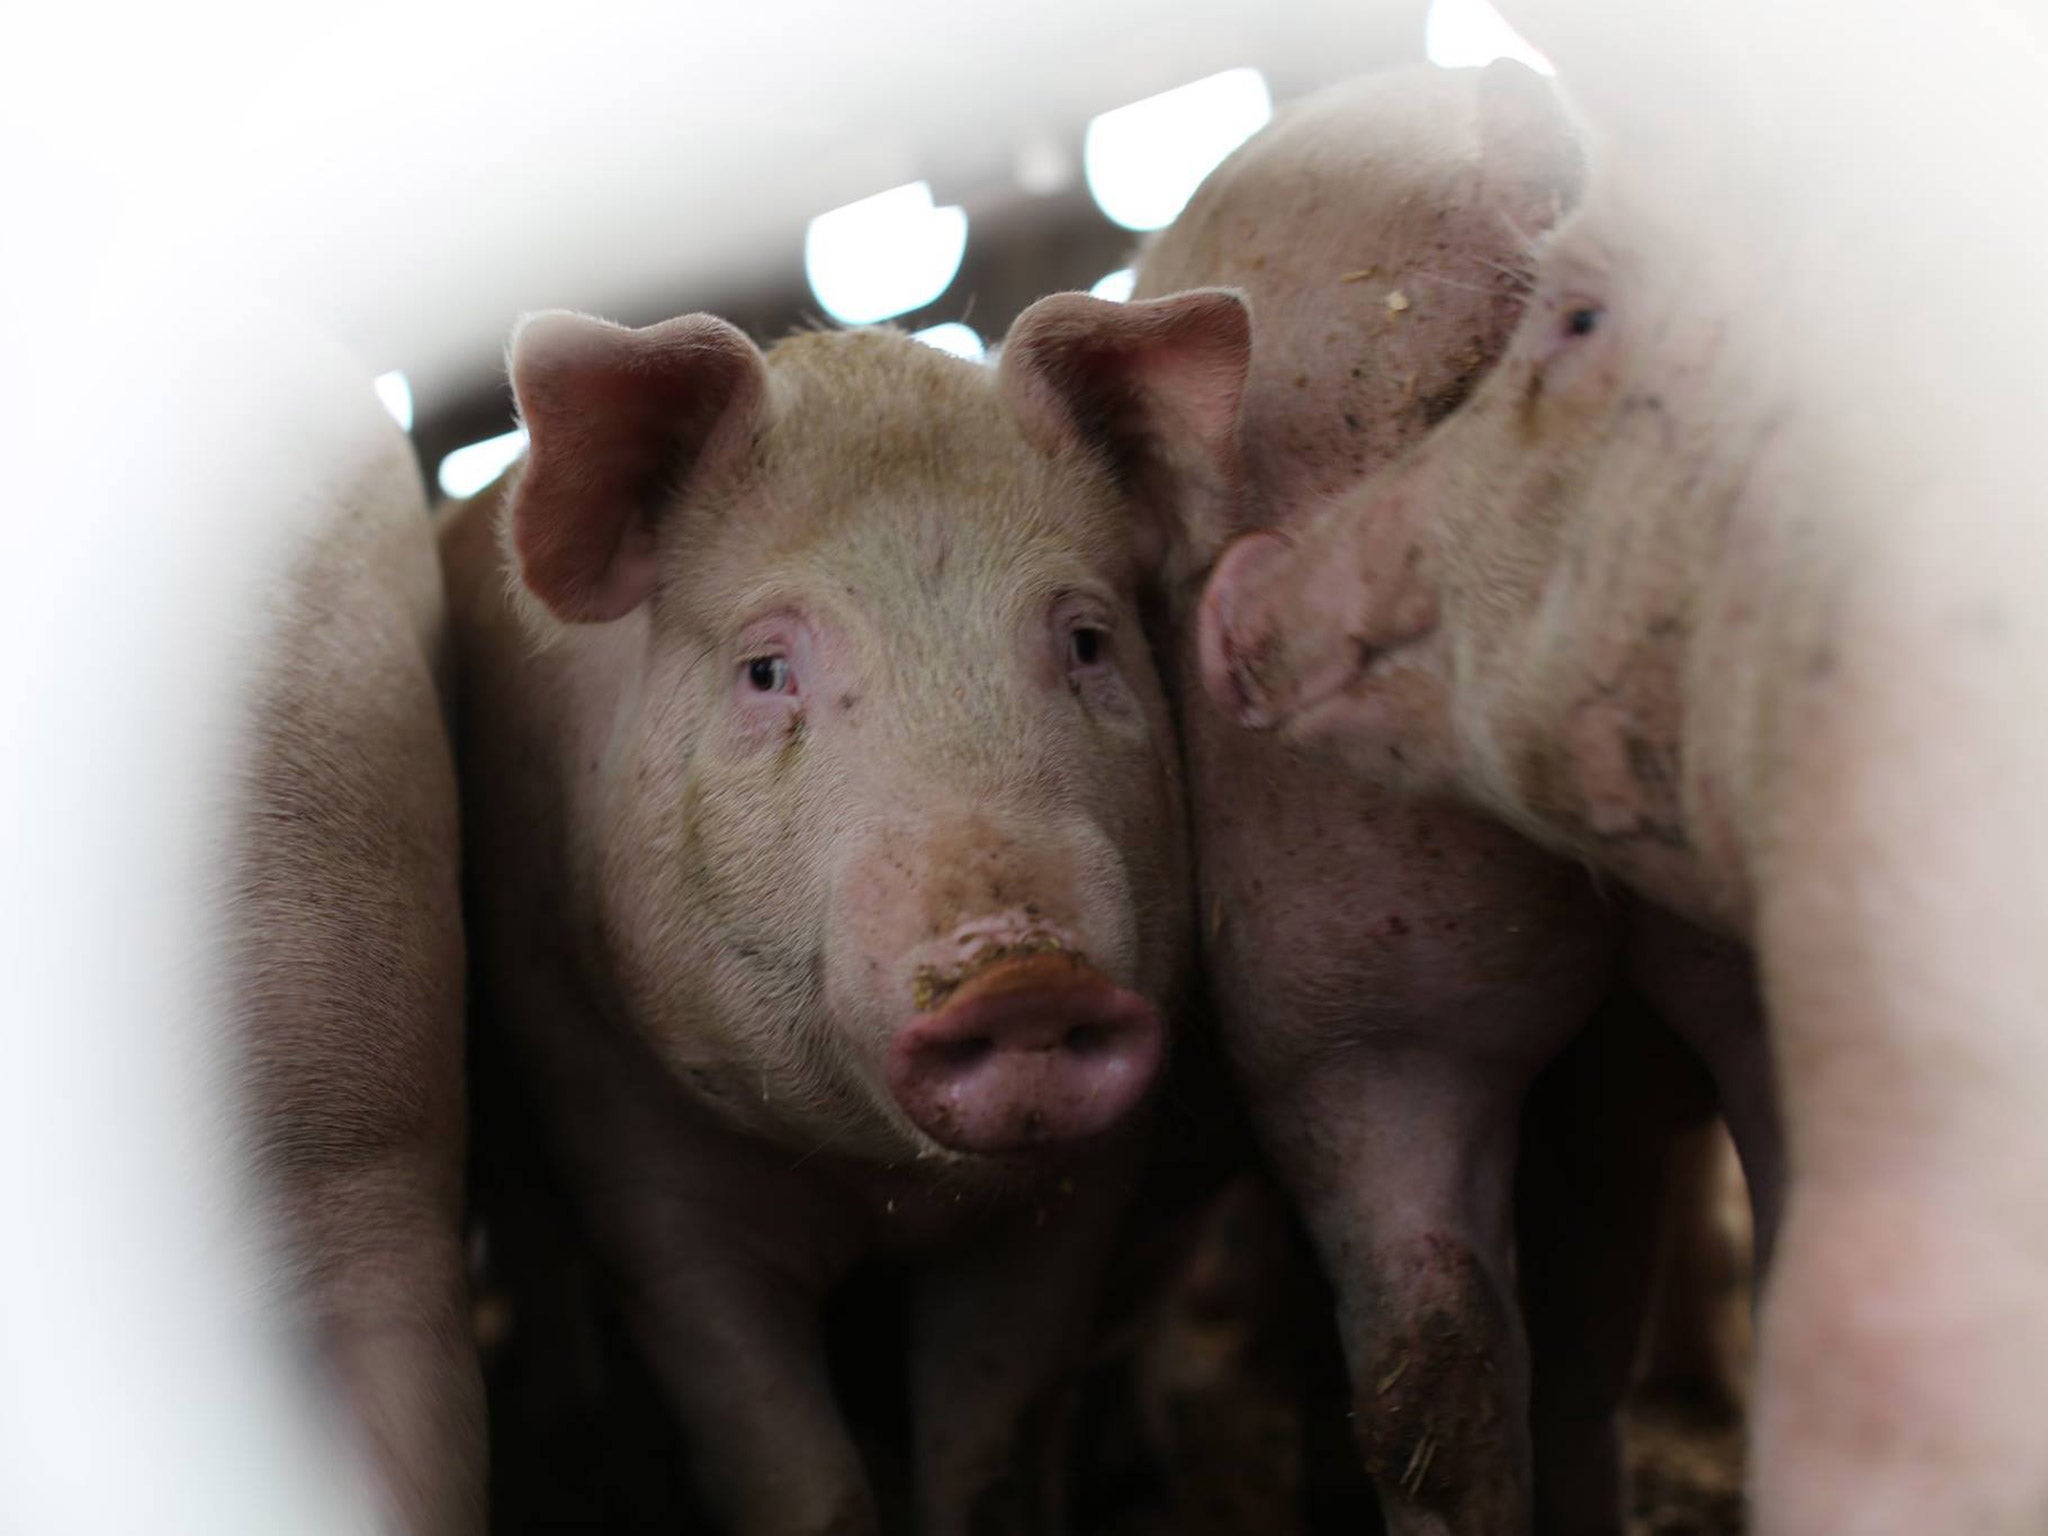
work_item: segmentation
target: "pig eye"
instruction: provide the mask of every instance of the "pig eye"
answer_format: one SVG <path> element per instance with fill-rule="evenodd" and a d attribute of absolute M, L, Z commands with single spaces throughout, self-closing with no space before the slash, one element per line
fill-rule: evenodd
<path fill-rule="evenodd" d="M 1127 664 L 1121 656 L 1109 598 L 1071 594 L 1055 608 L 1049 647 L 1045 658 L 1058 664 L 1065 688 L 1093 718 L 1102 719 L 1129 719 L 1138 712 L 1125 673 Z"/>
<path fill-rule="evenodd" d="M 765 655 L 751 658 L 743 665 L 747 686 L 754 692 L 765 694 L 793 694 L 796 690 L 794 675 L 787 658 L 779 655 Z"/>
<path fill-rule="evenodd" d="M 1530 402 L 1554 384 L 1562 388 L 1587 370 L 1590 358 L 1597 355 L 1601 344 L 1589 341 L 1608 324 L 1606 306 L 1582 290 L 1566 289 L 1545 300 L 1546 322 L 1528 330 L 1533 368 L 1528 385 Z M 1580 388 L 1595 387 L 1597 380 L 1582 380 Z"/>

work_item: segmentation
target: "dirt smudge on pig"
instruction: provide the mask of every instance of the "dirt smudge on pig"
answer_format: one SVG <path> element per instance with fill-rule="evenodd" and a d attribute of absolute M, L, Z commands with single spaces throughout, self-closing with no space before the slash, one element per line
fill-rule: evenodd
<path fill-rule="evenodd" d="M 1363 1375 L 1353 1383 L 1354 1431 L 1368 1471 L 1387 1494 L 1444 1516 L 1454 1529 L 1510 1529 L 1519 1496 L 1511 1481 L 1499 1478 L 1504 1387 L 1493 1357 L 1507 1322 L 1471 1248 L 1449 1236 L 1429 1236 L 1413 1258 L 1402 1293 L 1385 1299 L 1400 1306 L 1402 1315 L 1392 1319 Z"/>
<path fill-rule="evenodd" d="M 912 977 L 912 1003 L 919 1012 L 929 1012 L 940 1005 L 972 978 L 1001 963 L 1033 956 L 1062 956 L 1078 966 L 1086 961 L 1062 941 L 1049 934 L 1029 936 L 1012 942 L 989 945 L 961 965 L 943 968 L 931 965 L 919 966 Z"/>

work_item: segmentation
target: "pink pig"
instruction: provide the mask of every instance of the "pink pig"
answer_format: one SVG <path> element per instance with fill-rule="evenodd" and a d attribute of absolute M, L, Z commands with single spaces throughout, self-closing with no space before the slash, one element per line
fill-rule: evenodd
<path fill-rule="evenodd" d="M 2037 1532 L 2048 1517 L 2048 1310 L 2048 948 L 2048 828 L 2037 803 L 2048 774 L 2047 528 L 2038 458 L 2048 320 L 2040 299 L 2039 236 L 2048 226 L 2039 42 L 1990 8 L 1863 8 L 1850 24 L 1808 7 L 1532 8 L 1531 34 L 1553 54 L 1599 136 L 1586 203 L 1543 247 L 1524 319 L 1501 362 L 1458 413 L 1385 472 L 1305 526 L 1244 540 L 1218 568 L 1206 597 L 1201 650 L 1214 697 L 1239 718 L 1330 749 L 1368 779 L 1397 758 L 1412 784 L 1491 814 L 1718 936 L 1690 937 L 1675 918 L 1646 940 L 1648 965 L 1710 985 L 1739 945 L 1758 959 L 1786 1138 L 1783 1220 L 1759 1326 L 1751 1499 L 1760 1536 Z M 1755 1049 L 1680 1018 L 1709 1060 Z M 1767 1091 L 1745 1113 L 1772 1120 Z"/>
<path fill-rule="evenodd" d="M 1202 692 L 1191 602 L 1179 611 L 1179 663 L 1206 962 L 1222 1031 L 1261 1134 L 1304 1213 L 1339 1297 L 1359 1442 L 1394 1532 L 1496 1536 L 1538 1525 L 1619 1529 L 1616 1419 L 1648 1273 L 1657 1165 L 1675 1110 L 1663 1059 L 1607 1028 L 1560 1070 L 1587 1079 L 1552 1093 L 1596 1099 L 1603 1051 L 1636 1064 L 1638 1108 L 1551 1116 L 1532 1150 L 1540 1160 L 1588 1158 L 1547 1214 L 1569 1224 L 1573 1240 L 1540 1245 L 1552 1276 L 1521 1255 L 1522 1283 L 1558 1314 L 1535 1319 L 1539 1371 L 1531 1442 L 1531 1353 L 1518 1302 L 1512 1214 L 1522 1106 L 1534 1078 L 1594 1013 L 1631 946 L 1629 914 L 1600 897 L 1580 869 L 1441 796 L 1413 794 L 1398 744 L 1361 773 L 1240 729 Z M 1298 527 L 1452 412 L 1499 355 L 1521 311 L 1529 245 L 1577 192 L 1581 156 L 1552 91 L 1528 70 L 1505 63 L 1483 72 L 1413 68 L 1337 86 L 1293 107 L 1220 167 L 1141 259 L 1139 294 L 1227 282 L 1248 292 L 1256 331 L 1242 426 L 1245 523 Z M 1596 1296 L 1609 1337 L 1590 1350 L 1576 1310 Z M 1660 1007 L 1699 1007 L 1687 995 L 1649 986 Z"/>
<path fill-rule="evenodd" d="M 226 884 L 233 898 L 224 933 L 254 1171 L 274 1205 L 289 1293 L 350 1425 L 360 1434 L 392 1528 L 412 1536 L 478 1536 L 484 1525 L 483 1393 L 470 1321 L 461 1233 L 465 1134 L 463 1067 L 464 960 L 456 777 L 445 713 L 449 661 L 444 597 L 423 488 L 410 444 L 370 394 L 367 370 L 283 314 L 265 317 L 265 340 L 291 355 L 270 389 L 279 422 L 267 451 L 288 456 L 299 473 L 277 498 L 285 550 L 248 644 L 252 677 Z"/>
<path fill-rule="evenodd" d="M 1240 302 L 1213 292 L 1119 311 L 1113 328 L 1072 324 L 1086 297 L 1045 300 L 1018 320 L 997 371 L 961 362 L 886 331 L 799 335 L 763 354 L 730 325 L 699 314 L 638 331 L 559 313 L 523 323 L 510 356 L 530 457 L 492 492 L 450 514 L 444 536 L 463 675 L 462 732 L 479 1017 L 508 1040 L 623 1308 L 675 1408 L 700 1487 L 726 1530 L 750 1533 L 874 1531 L 874 1499 L 828 1382 L 817 1328 L 820 1300 L 865 1255 L 897 1255 L 916 1268 L 911 1380 L 921 1531 L 1036 1531 L 1058 1523 L 1048 1466 L 1057 1401 L 1086 1341 L 1098 1274 L 1145 1141 L 1143 1112 L 1183 990 L 1191 937 L 1179 755 L 1142 621 L 1164 579 L 1177 509 L 1224 504 L 1248 339 Z"/>

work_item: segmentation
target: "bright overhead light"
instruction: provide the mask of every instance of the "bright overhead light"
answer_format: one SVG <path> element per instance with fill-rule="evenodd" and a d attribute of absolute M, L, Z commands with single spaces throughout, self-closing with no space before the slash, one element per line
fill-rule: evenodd
<path fill-rule="evenodd" d="M 454 450 L 441 459 L 437 474 L 438 483 L 444 495 L 459 499 L 474 495 L 488 486 L 524 451 L 528 436 L 524 429 L 516 430 Z"/>
<path fill-rule="evenodd" d="M 1212 168 L 1271 118 L 1271 96 L 1264 78 L 1256 69 L 1239 67 L 1102 114 L 1089 122 L 1084 139 L 1083 166 L 1090 192 L 1107 218 L 1132 230 L 1153 230 L 1171 223 Z"/>
<path fill-rule="evenodd" d="M 1015 159 L 1015 174 L 1020 188 L 1032 196 L 1048 196 L 1064 192 L 1074 183 L 1076 168 L 1071 151 L 1064 142 L 1048 137 L 1039 137 L 1025 141 L 1018 150 Z"/>
<path fill-rule="evenodd" d="M 968 218 L 963 208 L 935 206 L 929 183 L 918 181 L 821 214 L 810 221 L 805 238 L 805 269 L 814 296 L 830 316 L 848 326 L 873 323 L 920 308 L 938 298 L 952 282 L 965 252 Z"/>
<path fill-rule="evenodd" d="M 378 399 L 403 431 L 411 432 L 414 420 L 414 404 L 408 378 L 403 371 L 394 370 L 378 375 L 373 381 L 373 389 Z"/>
<path fill-rule="evenodd" d="M 960 322 L 945 322 L 913 332 L 912 339 L 972 362 L 982 362 L 986 356 L 986 345 L 979 333 L 970 326 Z"/>
<path fill-rule="evenodd" d="M 1486 0 L 1432 0 L 1425 21 L 1425 54 L 1432 63 L 1444 68 L 1481 67 L 1498 58 L 1511 58 L 1544 75 L 1555 74 L 1551 63 L 1511 27 Z"/>
<path fill-rule="evenodd" d="M 1115 302 L 1124 302 L 1130 299 L 1134 290 L 1136 275 L 1134 269 L 1127 267 L 1110 272 L 1098 280 L 1089 290 L 1093 296 Z"/>

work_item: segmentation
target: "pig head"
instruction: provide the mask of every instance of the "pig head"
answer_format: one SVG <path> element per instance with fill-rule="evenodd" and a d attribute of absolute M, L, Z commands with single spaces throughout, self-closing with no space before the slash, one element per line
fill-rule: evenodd
<path fill-rule="evenodd" d="M 1190 471 L 1141 445 L 1181 441 L 1183 427 L 1223 443 L 1244 355 L 1243 312 L 1229 296 L 1207 295 L 1147 314 L 1131 339 L 1087 353 L 1060 346 L 1058 305 L 1038 311 L 1014 337 L 995 388 L 978 370 L 887 333 L 795 336 L 766 358 L 730 325 L 699 315 L 636 332 L 560 313 L 526 321 L 512 344 L 512 377 L 533 445 L 503 526 L 543 644 L 574 646 L 562 784 L 575 856 L 566 876 L 590 915 L 585 962 L 682 1081 L 746 1130 L 895 1162 L 933 1152 L 1000 1153 L 1091 1138 L 1123 1120 L 1152 1084 L 1188 949 L 1181 796 L 1169 721 L 1142 623 L 1141 603 L 1165 540 L 1127 500 L 1160 501 L 1161 481 Z"/>

